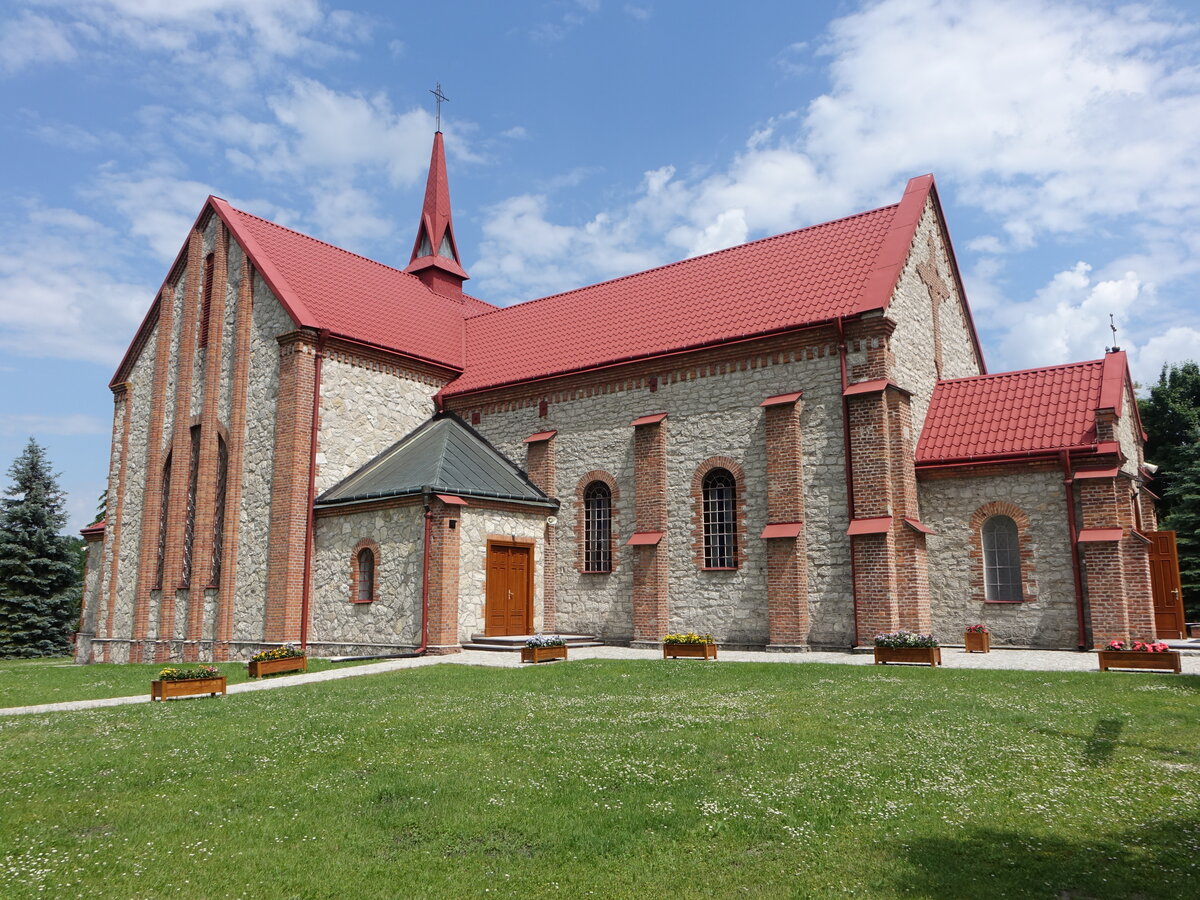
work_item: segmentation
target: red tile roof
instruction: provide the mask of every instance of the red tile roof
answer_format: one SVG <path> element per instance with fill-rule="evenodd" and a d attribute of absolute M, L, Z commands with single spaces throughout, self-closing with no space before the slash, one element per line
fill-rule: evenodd
<path fill-rule="evenodd" d="M 332 333 L 460 369 L 463 365 L 462 324 L 465 316 L 479 313 L 482 304 L 476 300 L 460 303 L 432 292 L 415 276 L 349 252 L 233 208 L 217 197 L 211 202 L 251 256 L 258 269 L 299 325 L 328 329 Z"/>
<path fill-rule="evenodd" d="M 917 464 L 961 460 L 977 457 L 1057 451 L 1066 448 L 1096 445 L 1095 412 L 1100 405 L 1106 370 L 1115 367 L 1105 359 L 1050 367 L 978 376 L 939 382 L 935 388 L 916 452 Z"/>
<path fill-rule="evenodd" d="M 892 293 L 864 308 L 864 291 L 899 207 L 894 205 L 557 295 L 519 304 L 467 319 L 467 371 L 445 391 L 453 394 L 797 327 L 884 306 Z"/>

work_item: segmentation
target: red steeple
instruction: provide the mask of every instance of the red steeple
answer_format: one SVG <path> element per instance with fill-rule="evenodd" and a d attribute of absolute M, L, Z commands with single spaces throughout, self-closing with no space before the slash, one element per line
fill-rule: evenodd
<path fill-rule="evenodd" d="M 445 296 L 462 297 L 462 282 L 469 277 L 460 264 L 457 246 L 453 230 L 442 132 L 435 132 L 422 213 L 410 262 L 404 271 L 416 275 L 432 290 Z"/>

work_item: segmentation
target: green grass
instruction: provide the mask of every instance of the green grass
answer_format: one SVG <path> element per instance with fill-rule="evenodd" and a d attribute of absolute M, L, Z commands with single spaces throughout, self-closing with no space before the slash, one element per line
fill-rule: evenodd
<path fill-rule="evenodd" d="M 437 666 L 246 695 L 0 720 L 0 782 L 6 789 L 0 824 L 0 897 L 269 898 L 648 897 L 976 897 L 1178 898 L 1200 881 L 1200 679 L 1188 676 L 929 670 L 822 665 L 581 661 L 520 670 Z"/>
<path fill-rule="evenodd" d="M 0 708 L 79 700 L 98 699 L 149 694 L 150 683 L 166 664 L 98 664 L 87 666 L 75 666 L 69 657 L 14 660 L 0 660 Z M 216 664 L 231 685 L 248 680 L 245 662 Z M 312 672 L 361 663 L 332 663 L 316 658 L 308 660 L 308 671 Z M 286 674 L 270 678 L 287 678 Z"/>

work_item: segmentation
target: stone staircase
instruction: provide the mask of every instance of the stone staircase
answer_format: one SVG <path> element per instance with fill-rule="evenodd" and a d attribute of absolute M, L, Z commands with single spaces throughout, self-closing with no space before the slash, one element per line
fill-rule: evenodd
<path fill-rule="evenodd" d="M 476 650 L 506 652 L 518 652 L 525 646 L 525 642 L 531 635 L 492 636 L 476 633 L 471 636 L 470 641 L 462 644 L 463 650 Z M 559 634 L 570 648 L 579 648 L 603 646 L 604 642 L 591 635 Z"/>

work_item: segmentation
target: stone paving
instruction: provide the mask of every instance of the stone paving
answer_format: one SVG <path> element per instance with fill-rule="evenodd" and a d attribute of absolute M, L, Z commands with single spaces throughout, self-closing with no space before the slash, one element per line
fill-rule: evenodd
<path fill-rule="evenodd" d="M 229 695 L 282 688 L 432 665 L 447 664 L 521 668 L 519 653 L 468 650 L 457 654 L 396 659 L 340 669 L 278 677 L 228 686 Z M 1095 654 L 1091 652 L 993 649 L 990 653 L 967 653 L 960 648 L 942 647 L 943 668 L 1099 672 Z M 873 655 L 869 652 L 821 651 L 802 653 L 775 653 L 721 649 L 719 662 L 765 662 L 787 664 L 826 663 L 857 665 L 873 665 Z M 70 701 L 32 706 L 0 708 L 0 715 L 17 715 L 82 710 L 150 702 L 148 692 L 137 696 L 92 700 Z M 571 649 L 569 659 L 661 659 L 661 651 L 614 646 Z M 1187 642 L 1173 642 L 1175 647 L 1182 650 L 1182 670 L 1185 675 L 1200 676 L 1200 639 Z M 682 660 L 671 664 L 686 665 L 704 663 Z"/>

